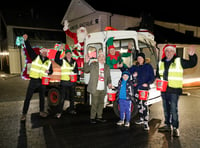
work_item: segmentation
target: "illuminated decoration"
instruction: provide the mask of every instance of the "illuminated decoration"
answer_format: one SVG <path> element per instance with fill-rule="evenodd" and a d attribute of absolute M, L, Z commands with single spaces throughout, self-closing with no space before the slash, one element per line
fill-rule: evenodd
<path fill-rule="evenodd" d="M 19 46 L 23 46 L 24 42 L 24 38 L 21 36 L 17 36 L 16 39 L 16 45 Z"/>
<path fill-rule="evenodd" d="M 16 39 L 16 44 L 17 46 L 22 48 L 23 50 L 23 51 L 25 58 L 25 64 L 22 70 L 21 74 L 21 78 L 25 80 L 30 80 L 29 73 L 32 61 L 25 47 L 24 42 L 24 38 L 21 36 L 17 36 Z M 36 46 L 32 48 L 35 52 L 35 53 L 39 55 L 40 53 L 40 49 L 43 47 L 39 46 Z"/>

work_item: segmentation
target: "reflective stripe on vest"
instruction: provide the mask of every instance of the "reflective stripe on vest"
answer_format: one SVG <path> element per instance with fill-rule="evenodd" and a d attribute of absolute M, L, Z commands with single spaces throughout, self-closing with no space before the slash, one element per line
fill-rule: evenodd
<path fill-rule="evenodd" d="M 43 63 L 42 60 L 41 61 L 39 54 L 34 61 L 33 60 L 31 65 L 30 72 L 30 77 L 33 78 L 37 78 L 35 79 L 40 78 L 42 78 L 43 76 L 47 76 L 49 75 L 45 72 L 48 70 L 49 70 L 51 63 L 51 61 L 49 59 L 47 60 Z"/>
<path fill-rule="evenodd" d="M 183 69 L 181 65 L 181 60 L 180 58 L 176 58 L 174 62 L 175 63 L 171 63 L 168 71 L 168 86 L 174 88 L 182 88 L 183 82 Z M 159 74 L 161 79 L 163 79 L 164 67 L 164 62 L 159 62 Z"/>
<path fill-rule="evenodd" d="M 70 65 L 70 64 L 63 59 L 63 63 L 61 67 L 61 80 L 66 80 L 66 81 L 70 80 L 70 76 L 69 75 L 73 72 L 71 71 L 75 68 L 71 66 Z"/>

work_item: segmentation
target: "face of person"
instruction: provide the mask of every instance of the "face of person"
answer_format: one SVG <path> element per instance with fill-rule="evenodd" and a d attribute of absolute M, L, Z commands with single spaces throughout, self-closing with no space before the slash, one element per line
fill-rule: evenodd
<path fill-rule="evenodd" d="M 167 48 L 165 51 L 166 58 L 169 60 L 171 60 L 173 57 L 175 53 L 175 50 L 172 48 Z"/>
<path fill-rule="evenodd" d="M 140 56 L 137 57 L 137 63 L 138 61 L 139 65 L 143 65 L 144 63 L 144 58 Z"/>
<path fill-rule="evenodd" d="M 109 51 L 111 55 L 115 55 L 115 48 L 111 48 Z"/>
<path fill-rule="evenodd" d="M 60 47 L 60 51 L 64 49 L 65 45 L 66 44 L 61 44 Z"/>
<path fill-rule="evenodd" d="M 67 52 L 65 55 L 65 56 L 67 59 L 71 59 L 72 55 L 70 52 Z"/>
<path fill-rule="evenodd" d="M 105 55 L 103 54 L 99 54 L 98 58 L 98 62 L 102 64 L 105 62 Z"/>
<path fill-rule="evenodd" d="M 48 52 L 47 51 L 43 51 L 42 53 L 41 51 L 41 56 L 43 57 L 47 57 Z"/>
<path fill-rule="evenodd" d="M 128 81 L 129 76 L 127 74 L 123 74 L 122 78 L 126 81 L 127 79 Z"/>

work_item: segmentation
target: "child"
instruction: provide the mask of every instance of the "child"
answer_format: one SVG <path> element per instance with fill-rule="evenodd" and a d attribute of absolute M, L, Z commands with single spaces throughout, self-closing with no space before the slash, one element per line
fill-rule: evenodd
<path fill-rule="evenodd" d="M 124 71 L 122 74 L 122 78 L 120 79 L 117 91 L 117 98 L 119 103 L 120 109 L 120 121 L 117 122 L 117 125 L 123 125 L 123 123 L 125 127 L 129 127 L 130 125 L 131 113 L 131 109 L 132 101 L 131 99 L 133 95 L 133 85 L 131 80 L 130 79 L 130 73 L 128 71 Z M 125 121 L 125 125 L 124 123 Z"/>

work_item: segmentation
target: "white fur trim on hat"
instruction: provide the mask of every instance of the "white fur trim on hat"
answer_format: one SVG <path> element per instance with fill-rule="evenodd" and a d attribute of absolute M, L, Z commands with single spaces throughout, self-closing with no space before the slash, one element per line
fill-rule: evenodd
<path fill-rule="evenodd" d="M 48 52 L 48 49 L 44 48 L 41 48 L 40 51 L 40 53 L 47 52 Z"/>
<path fill-rule="evenodd" d="M 165 48 L 165 52 L 167 48 L 168 50 L 169 48 L 174 50 L 175 52 L 176 50 L 177 49 L 173 46 L 168 46 Z"/>

